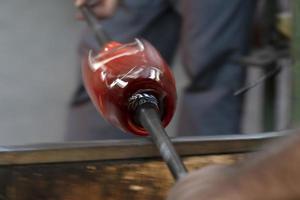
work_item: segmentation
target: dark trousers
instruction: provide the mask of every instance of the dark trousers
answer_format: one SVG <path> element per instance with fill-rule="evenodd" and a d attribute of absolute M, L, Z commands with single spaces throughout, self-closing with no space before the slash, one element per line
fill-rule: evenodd
<path fill-rule="evenodd" d="M 179 112 L 178 135 L 207 135 L 240 133 L 240 125 L 242 110 L 242 97 L 233 95 L 234 91 L 241 87 L 245 78 L 245 69 L 236 63 L 236 59 L 247 51 L 255 0 L 182 0 L 179 5 L 180 13 L 176 11 L 168 0 L 124 0 L 125 7 L 120 7 L 115 16 L 110 19 L 101 21 L 103 27 L 114 40 L 125 42 L 131 41 L 136 37 L 142 37 L 150 41 L 161 53 L 168 63 L 172 60 L 179 41 L 182 49 L 183 67 L 189 79 L 189 84 L 183 93 Z M 71 109 L 68 121 L 67 139 L 94 139 L 131 138 L 130 134 L 122 133 L 103 120 L 90 103 Z M 85 31 L 80 46 L 80 51 L 87 49 L 99 49 L 92 33 Z"/>

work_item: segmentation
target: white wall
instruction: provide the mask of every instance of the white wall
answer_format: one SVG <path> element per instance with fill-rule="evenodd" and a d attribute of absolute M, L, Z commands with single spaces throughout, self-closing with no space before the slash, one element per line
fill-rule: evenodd
<path fill-rule="evenodd" d="M 22 144 L 36 142 L 49 142 L 61 140 L 66 116 L 67 104 L 75 86 L 78 76 L 77 72 L 78 68 L 76 60 L 76 48 L 79 35 L 79 23 L 74 20 L 74 9 L 71 0 L 64 1 L 60 0 L 5 0 L 0 2 L 0 145 L 13 144 Z"/>

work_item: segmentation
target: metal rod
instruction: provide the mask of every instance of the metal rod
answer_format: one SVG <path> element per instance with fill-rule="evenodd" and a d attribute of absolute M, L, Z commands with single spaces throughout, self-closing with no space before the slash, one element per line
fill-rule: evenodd
<path fill-rule="evenodd" d="M 282 67 L 281 65 L 277 65 L 275 68 L 269 71 L 253 83 L 251 83 L 251 84 L 244 87 L 236 91 L 235 90 L 234 96 L 237 96 L 245 93 L 251 89 L 255 87 L 265 81 L 269 78 L 276 75 L 281 71 Z"/>
<path fill-rule="evenodd" d="M 107 42 L 111 41 L 110 37 L 107 34 L 103 29 L 101 25 L 100 26 L 99 21 L 93 12 L 87 5 L 84 5 L 80 7 L 80 9 L 88 25 L 94 33 L 97 41 L 100 46 L 104 46 Z"/>
<path fill-rule="evenodd" d="M 153 141 L 159 150 L 162 157 L 167 164 L 173 176 L 176 180 L 186 175 L 187 171 L 182 161 L 175 150 L 175 149 L 170 140 L 165 130 L 162 126 L 161 123 L 160 118 L 157 111 L 154 107 L 144 104 L 139 107 L 137 111 L 138 117 L 139 120 L 141 124 L 150 134 Z"/>

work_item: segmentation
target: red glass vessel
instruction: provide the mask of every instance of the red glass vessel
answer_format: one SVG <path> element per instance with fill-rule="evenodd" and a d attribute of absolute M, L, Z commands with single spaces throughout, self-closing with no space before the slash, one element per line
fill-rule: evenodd
<path fill-rule="evenodd" d="M 87 55 L 83 57 L 82 64 L 82 70 L 84 83 L 88 93 L 97 109 L 101 113 L 104 118 L 114 125 L 126 132 L 130 132 L 139 135 L 148 135 L 144 128 L 135 122 L 134 112 L 129 108 L 129 98 L 138 93 L 145 93 L 150 94 L 156 97 L 161 115 L 162 123 L 164 127 L 169 123 L 173 116 L 176 104 L 176 91 L 174 78 L 168 66 L 154 47 L 148 41 L 136 39 L 133 43 L 121 44 L 117 42 L 108 42 L 105 46 L 99 53 L 95 54 L 91 52 Z"/>

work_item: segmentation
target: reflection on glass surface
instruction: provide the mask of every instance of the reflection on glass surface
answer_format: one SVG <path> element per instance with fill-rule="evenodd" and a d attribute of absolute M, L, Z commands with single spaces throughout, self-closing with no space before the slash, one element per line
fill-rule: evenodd
<path fill-rule="evenodd" d="M 139 135 L 147 135 L 146 131 L 135 121 L 135 117 L 130 102 L 134 101 L 133 96 L 144 94 L 153 95 L 159 101 L 158 104 L 162 113 L 162 123 L 165 127 L 172 118 L 175 109 L 176 101 L 176 91 L 174 79 L 170 70 L 155 48 L 147 42 L 142 40 L 136 39 L 134 43 L 122 44 L 115 42 L 109 42 L 99 53 L 94 56 L 90 53 L 83 57 L 82 66 L 82 70 L 85 86 L 94 104 L 103 117 L 115 126 L 126 132 L 130 132 Z"/>

